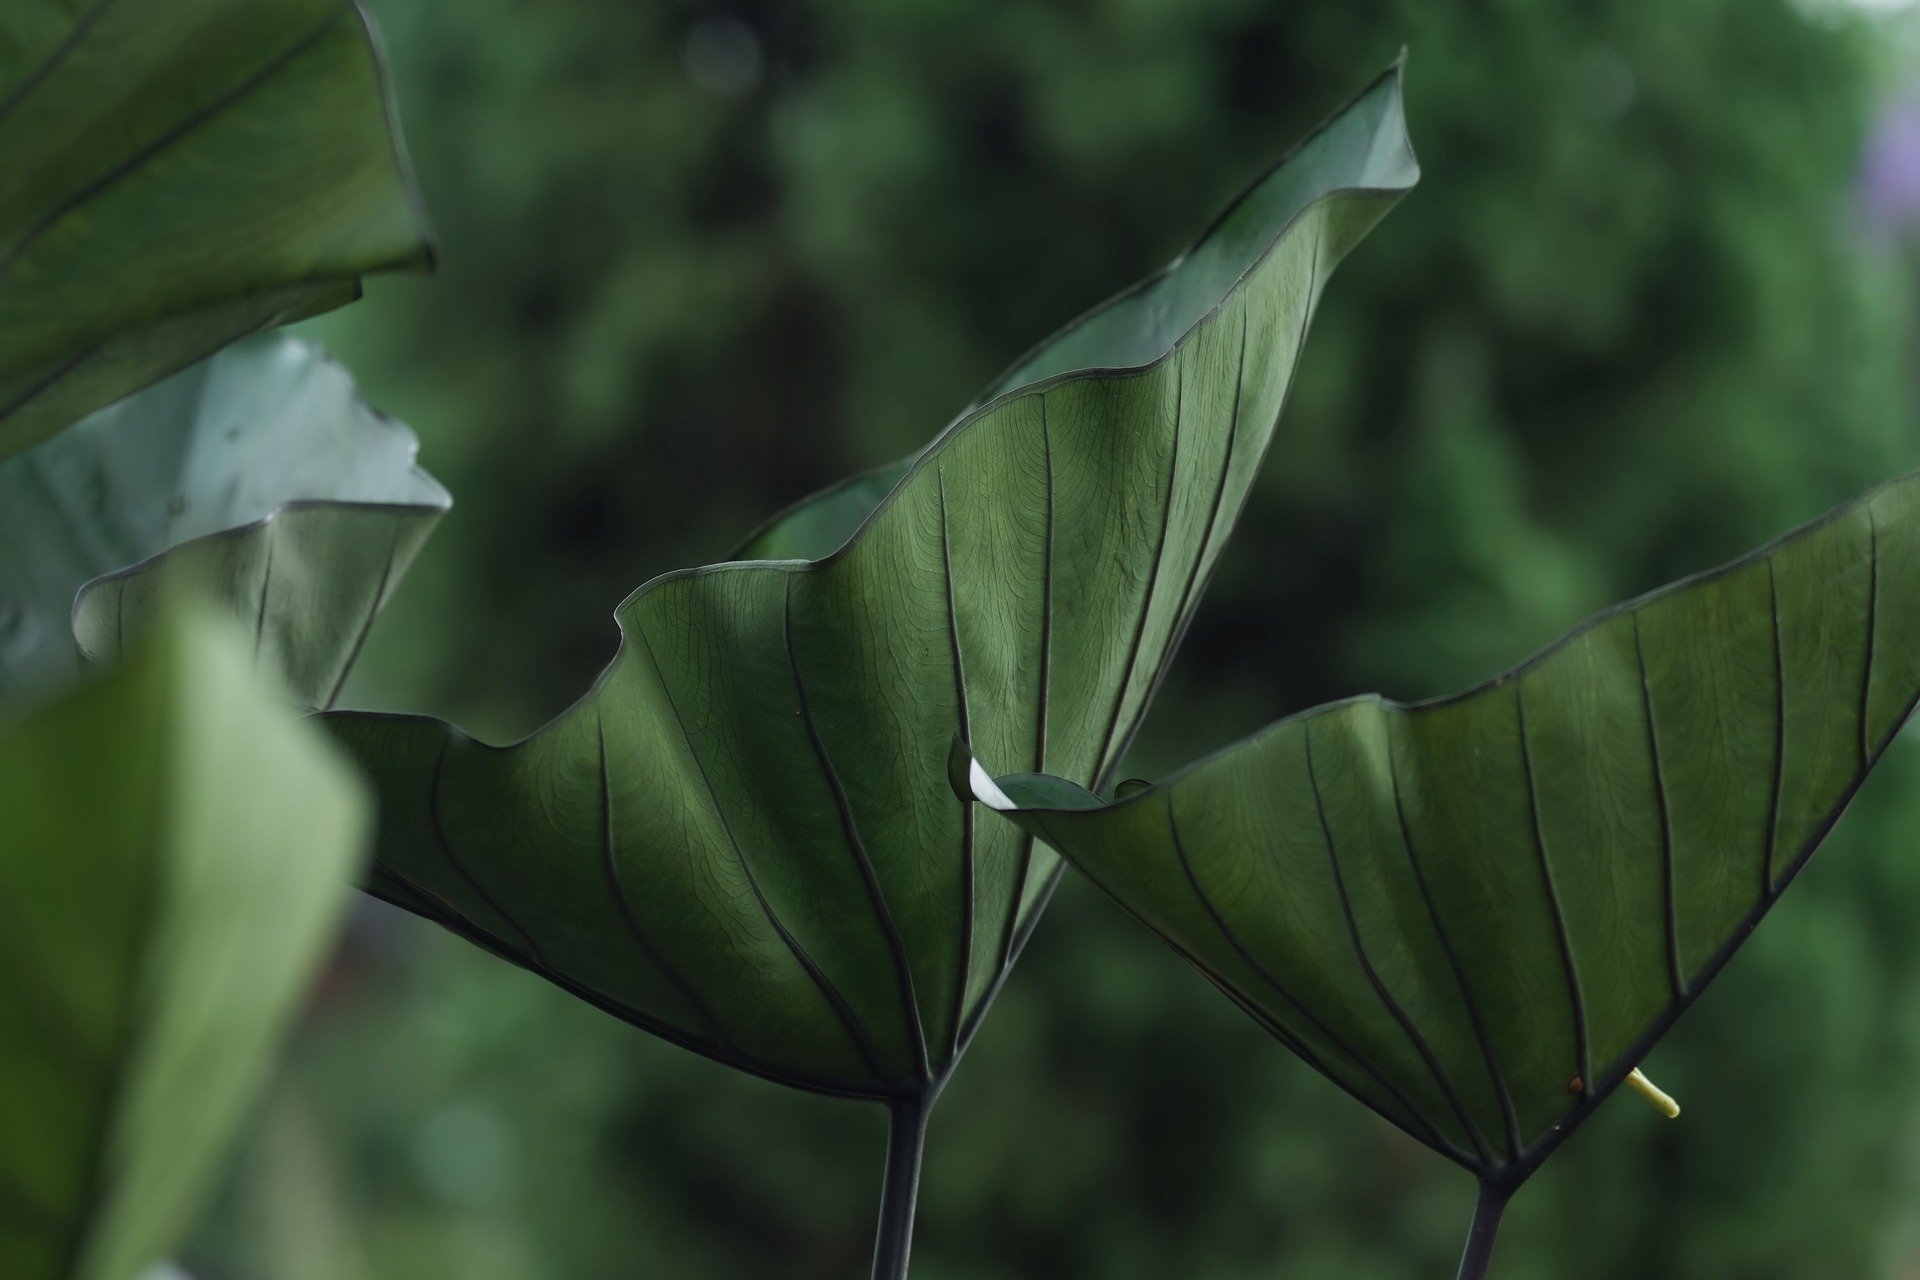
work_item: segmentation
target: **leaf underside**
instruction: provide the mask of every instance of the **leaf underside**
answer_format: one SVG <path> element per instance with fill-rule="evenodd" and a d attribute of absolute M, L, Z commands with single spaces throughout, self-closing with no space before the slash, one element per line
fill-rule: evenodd
<path fill-rule="evenodd" d="M 1821 842 L 1920 698 L 1920 475 L 1886 485 L 1747 558 L 1599 615 L 1517 669 L 1456 698 L 1408 706 L 1370 695 L 1287 718 L 1166 781 L 1108 805 L 1061 777 L 1008 776 L 982 797 L 1049 842 L 1298 1055 L 1390 1121 L 1494 1183 L 1516 1183 L 1532 1171 L 1626 1075 L 1719 970 Z"/>
<path fill-rule="evenodd" d="M 0 464 L 0 707 L 30 698 L 78 674 L 83 654 L 111 661 L 181 592 L 213 603 L 242 623 L 254 639 L 256 664 L 280 676 L 295 699 L 312 708 L 331 704 L 381 605 L 451 501 L 416 465 L 412 433 L 364 405 L 346 371 L 308 343 L 274 334 L 248 339 L 75 425 L 68 431 Z"/>
<path fill-rule="evenodd" d="M 30 715 L 0 738 L 0 978 L 0 1273 L 12 1280 L 127 1280 L 169 1252 L 202 1199 L 344 910 L 368 823 L 363 790 L 322 738 L 255 690 L 237 636 L 175 623 L 104 679 Z"/>
<path fill-rule="evenodd" d="M 1354 125 L 1367 119 L 1368 105 L 1386 90 L 1398 95 L 1402 64 L 1398 64 L 1223 210 L 1192 247 L 1169 265 L 1074 319 L 1015 359 L 955 420 L 960 422 L 1005 394 L 1067 373 L 1135 368 L 1157 360 L 1222 301 L 1252 258 L 1266 248 L 1281 217 L 1302 208 L 1338 180 L 1325 167 L 1329 147 L 1347 150 L 1340 159 L 1366 172 L 1356 184 L 1405 191 L 1419 176 L 1396 98 L 1393 123 L 1362 138 Z M 818 559 L 840 548 L 924 455 L 916 454 L 835 483 L 776 514 L 751 533 L 731 558 L 737 560 Z M 1329 267 L 1351 244 L 1328 256 Z M 1363 228 L 1347 234 L 1357 241 Z"/>
<path fill-rule="evenodd" d="M 0 286 L 0 457 L 21 450 L 83 416 L 255 330 L 331 309 L 356 297 L 362 274 L 432 265 L 429 235 L 390 114 L 378 51 L 363 14 L 350 0 L 11 0 L 0 12 Z"/>
<path fill-rule="evenodd" d="M 435 720 L 345 715 L 327 721 L 375 778 L 383 813 L 373 891 L 470 937 L 627 1020 L 745 1070 L 816 1091 L 863 1097 L 922 1096 L 949 1071 L 1016 955 L 1056 876 L 1055 859 L 1004 824 L 980 824 L 945 783 L 945 755 L 956 731 L 982 748 L 1093 783 L 1117 762 L 1241 506 L 1269 440 L 1318 291 L 1328 270 L 1414 179 L 1396 75 L 1390 73 L 1253 190 L 1175 267 L 1083 321 L 1055 344 L 1135 366 L 1065 374 L 1041 367 L 944 432 L 836 553 L 818 561 L 732 563 L 662 577 L 621 605 L 622 650 L 587 697 L 529 740 L 490 748 Z"/>

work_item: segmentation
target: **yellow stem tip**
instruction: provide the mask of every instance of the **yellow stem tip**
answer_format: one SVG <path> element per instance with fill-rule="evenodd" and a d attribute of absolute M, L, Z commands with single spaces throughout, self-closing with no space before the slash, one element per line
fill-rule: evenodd
<path fill-rule="evenodd" d="M 1681 1109 L 1676 1100 L 1653 1084 L 1649 1078 L 1636 1068 L 1630 1072 L 1626 1082 L 1649 1101 L 1669 1119 L 1677 1119 L 1681 1113 Z"/>

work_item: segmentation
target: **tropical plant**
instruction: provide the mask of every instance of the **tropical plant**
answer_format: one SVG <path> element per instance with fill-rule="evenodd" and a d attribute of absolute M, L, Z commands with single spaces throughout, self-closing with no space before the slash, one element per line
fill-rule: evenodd
<path fill-rule="evenodd" d="M 480 744 L 441 721 L 341 712 L 326 721 L 374 778 L 382 813 L 372 888 L 639 1026 L 730 1065 L 801 1089 L 885 1103 L 893 1122 L 873 1274 L 905 1276 L 926 1118 L 1043 909 L 1058 867 L 1011 828 L 980 828 L 944 782 L 952 732 L 1104 786 L 1132 737 L 1267 449 L 1321 285 L 1334 265 L 1415 180 L 1396 66 L 1249 190 L 1175 264 L 1044 341 L 898 474 L 834 489 L 780 518 L 753 542 L 762 559 L 666 575 L 621 605 L 622 650 L 586 697 L 534 737 L 502 749 Z"/>
<path fill-rule="evenodd" d="M 993 779 L 958 741 L 952 759 L 954 785 L 1060 851 L 1289 1049 L 1390 1122 L 1479 1177 L 1481 1190 L 1460 1276 L 1484 1276 L 1506 1201 L 1621 1082 L 1631 1079 L 1676 1116 L 1679 1109 L 1636 1073 L 1643 1056 L 1720 971 L 1812 855 L 1920 700 L 1920 474 L 1890 483 L 1746 558 L 1598 615 L 1519 667 L 1459 696 L 1411 706 L 1368 695 L 1290 717 L 1156 785 L 1130 784 L 1110 804 L 1068 779 L 1031 773 Z"/>
<path fill-rule="evenodd" d="M 0 788 L 6 838 L 0 862 L 0 997 L 0 1270 L 24 1280 L 126 1280 L 165 1257 L 195 1213 L 343 914 L 369 826 L 363 785 L 285 702 L 325 706 L 338 692 L 379 607 L 448 501 L 413 465 L 413 437 L 360 405 L 344 372 L 292 338 L 259 338 L 146 386 L 250 331 L 350 301 L 364 271 L 430 263 L 429 242 L 386 104 L 376 46 L 357 6 L 338 0 L 73 5 L 27 0 L 0 22 L 0 460 Z"/>
<path fill-rule="evenodd" d="M 174 1247 L 325 948 L 369 824 L 377 847 L 368 887 L 626 1021 L 741 1071 L 821 1094 L 883 1104 L 892 1124 L 872 1274 L 904 1280 L 928 1117 L 1045 910 L 1065 854 L 1285 1044 L 1379 1114 L 1481 1179 L 1461 1276 L 1484 1276 L 1505 1202 L 1624 1079 L 1656 1038 L 1692 1003 L 1798 872 L 1920 699 L 1907 624 L 1920 618 L 1920 478 L 1898 481 L 1743 561 L 1601 615 L 1522 667 L 1458 698 L 1412 706 L 1361 698 L 1295 716 L 1160 785 L 1111 785 L 1256 481 L 1328 274 L 1416 180 L 1396 65 L 1249 189 L 1173 264 L 1037 345 L 912 458 L 835 485 L 768 521 L 729 562 L 654 578 L 617 609 L 622 646 L 588 694 L 530 738 L 495 748 L 428 717 L 329 712 L 323 722 L 371 780 L 378 808 L 295 711 L 332 708 L 386 599 L 450 501 L 415 465 L 412 435 L 362 404 L 348 374 L 301 340 L 249 334 L 350 301 L 367 271 L 431 265 L 432 253 L 367 19 L 350 0 L 20 0 L 0 26 L 0 546 L 0 1082 L 0 1265 L 30 1280 L 126 1280 Z M 1030 762 L 1032 772 L 991 779 L 979 760 Z"/>

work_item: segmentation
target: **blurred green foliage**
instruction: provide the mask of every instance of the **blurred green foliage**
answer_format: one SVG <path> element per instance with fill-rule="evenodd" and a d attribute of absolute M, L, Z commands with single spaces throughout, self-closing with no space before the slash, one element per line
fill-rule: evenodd
<path fill-rule="evenodd" d="M 613 650 L 612 604 L 653 573 L 721 555 L 763 515 L 818 484 L 917 447 L 1031 339 L 1172 254 L 1222 200 L 1408 43 L 1411 121 L 1428 177 L 1333 282 L 1267 474 L 1147 730 L 1133 771 L 1151 775 L 1302 705 L 1369 687 L 1407 698 L 1447 691 L 1514 661 L 1594 608 L 1737 553 L 1920 459 L 1913 262 L 1862 236 L 1852 188 L 1861 136 L 1909 42 L 1849 11 L 1773 0 L 1480 0 L 1277 6 L 1252 0 L 1081 0 L 1049 7 L 887 0 L 736 4 L 375 0 L 444 257 L 436 282 L 374 282 L 367 301 L 317 326 L 381 405 L 412 422 L 459 503 L 370 645 L 359 702 L 448 713 L 493 738 L 522 733 L 578 695 Z M 205 1280 L 532 1280 L 861 1274 L 879 1173 L 882 1116 L 739 1078 L 647 1038 L 420 924 L 369 910 L 196 1263 Z M 1094 894 L 1070 880 L 935 1118 L 915 1275 L 928 1279 L 1450 1275 L 1471 1182 L 1336 1095 Z M 1779 916 L 1647 1065 L 1688 1107 L 1680 1123 L 1615 1101 L 1515 1203 L 1495 1274 L 1532 1278 L 1910 1276 L 1920 1265 L 1919 747 L 1897 750 Z"/>

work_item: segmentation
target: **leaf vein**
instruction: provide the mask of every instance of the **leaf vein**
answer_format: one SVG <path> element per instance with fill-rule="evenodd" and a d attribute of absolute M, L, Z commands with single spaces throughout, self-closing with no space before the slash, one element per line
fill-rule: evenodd
<path fill-rule="evenodd" d="M 730 1052 L 737 1052 L 732 1040 L 710 1005 L 702 998 L 691 982 L 648 937 L 640 922 L 619 870 L 610 765 L 604 713 L 596 708 L 596 726 L 600 786 L 602 799 L 601 828 L 604 867 L 617 909 L 626 929 L 643 954 L 708 1026 L 718 1045 Z"/>
<path fill-rule="evenodd" d="M 1661 867 L 1669 981 L 1675 998 L 1684 998 L 1688 991 L 1681 960 L 1677 915 L 1675 870 L 1671 814 L 1649 672 L 1647 667 L 1639 611 L 1632 613 L 1636 659 L 1640 681 L 1657 810 L 1661 829 Z"/>
<path fill-rule="evenodd" d="M 959 926 L 959 960 L 949 1042 L 950 1059 L 958 1054 L 966 1015 L 967 992 L 970 984 L 976 925 L 975 806 L 970 803 L 961 803 L 961 906 Z M 944 591 L 948 634 L 954 671 L 956 705 L 960 737 L 971 752 L 971 726 L 969 704 L 956 605 L 947 494 L 944 478 L 944 465 L 936 469 Z"/>
<path fill-rule="evenodd" d="M 0 260 L 0 284 L 4 284 L 30 248 L 53 227 L 84 204 L 111 188 L 264 86 L 288 66 L 306 54 L 345 19 L 350 10 L 343 6 L 319 25 L 235 86 L 96 178 L 59 201 L 27 229 Z"/>
<path fill-rule="evenodd" d="M 1417 889 L 1425 905 L 1437 940 L 1458 984 L 1467 1013 L 1487 1066 L 1491 1082 L 1501 1107 L 1507 1134 L 1509 1156 L 1518 1159 L 1521 1147 L 1517 1115 L 1506 1078 L 1469 977 L 1443 921 L 1417 853 L 1402 798 L 1396 761 L 1390 743 L 1387 750 L 1389 775 L 1398 825 Z"/>
<path fill-rule="evenodd" d="M 41 61 L 14 89 L 0 104 L 0 122 L 4 122 L 85 40 L 117 0 L 97 0 L 93 7 L 79 19 Z"/>
<path fill-rule="evenodd" d="M 1179 472 L 1179 460 L 1184 412 L 1184 360 L 1176 360 L 1172 365 L 1176 390 L 1175 413 L 1163 502 L 1161 526 L 1145 587 L 1139 617 L 1123 668 L 1124 673 L 1107 728 L 1102 737 L 1102 749 L 1097 761 L 1094 784 L 1095 790 L 1104 789 L 1110 779 L 1110 774 L 1121 762 L 1122 741 L 1118 740 L 1119 724 L 1131 691 L 1154 601 L 1169 536 Z"/>
<path fill-rule="evenodd" d="M 1473 1156 L 1448 1139 L 1414 1102 L 1377 1067 L 1299 999 L 1253 953 L 1229 923 L 1200 880 L 1185 847 L 1170 795 L 1166 804 L 1171 841 L 1186 880 L 1223 939 L 1258 976 L 1330 1044 L 1352 1061 L 1396 1103 L 1413 1123 L 1426 1132 L 1424 1136 L 1408 1130 L 1411 1136 L 1476 1172 L 1479 1167 Z M 1339 1078 L 1316 1062 L 1316 1067 L 1331 1078 Z M 1386 1114 L 1376 1103 L 1374 1108 Z"/>
<path fill-rule="evenodd" d="M 1537 784 L 1524 703 L 1524 685 L 1514 685 L 1518 731 L 1535 849 L 1565 971 L 1574 1036 L 1575 1074 L 1581 1083 L 1581 1093 L 1591 1086 L 1591 1065 L 1586 1006 L 1571 937 L 1553 874 L 1542 823 Z"/>
<path fill-rule="evenodd" d="M 321 709 L 331 708 L 339 696 L 364 647 L 388 593 L 398 549 L 399 534 L 406 517 L 395 515 L 389 546 L 381 572 L 370 600 L 368 610 Z"/>
<path fill-rule="evenodd" d="M 1391 992 L 1371 961 L 1354 911 L 1318 779 L 1313 746 L 1313 734 L 1310 724 L 1303 733 L 1308 779 L 1341 910 L 1358 965 L 1383 1008 L 1402 1031 L 1435 1080 L 1447 1102 L 1477 1151 L 1482 1169 L 1491 1168 L 1490 1153 L 1483 1136 L 1423 1033 Z"/>
<path fill-rule="evenodd" d="M 763 891 L 739 843 L 701 755 L 696 746 L 645 629 L 636 627 L 636 634 L 647 657 L 708 798 L 709 805 L 719 821 L 741 871 L 761 913 L 842 1024 L 854 1046 L 877 1079 L 887 1076 L 868 1034 L 838 988 L 833 983 L 780 918 Z"/>
<path fill-rule="evenodd" d="M 799 699 L 802 720 L 833 797 L 844 840 L 860 876 L 871 907 L 889 949 L 901 995 L 905 1024 L 913 1038 L 919 1069 L 923 1077 L 929 1073 L 929 1058 L 925 1033 L 915 993 L 911 965 L 901 933 L 864 844 L 848 794 L 817 724 L 807 688 L 800 669 L 794 639 L 792 604 L 793 576 L 786 579 L 786 596 L 784 634 L 789 666 Z"/>

